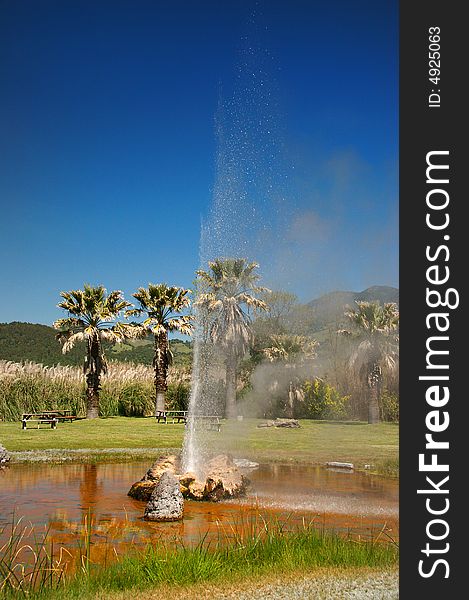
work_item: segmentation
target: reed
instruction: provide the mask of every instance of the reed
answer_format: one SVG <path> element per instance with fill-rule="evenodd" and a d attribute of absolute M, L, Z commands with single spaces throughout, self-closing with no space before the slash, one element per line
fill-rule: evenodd
<path fill-rule="evenodd" d="M 13 517 L 11 528 L 7 540 L 0 548 L 0 591 L 2 595 L 17 597 L 29 596 L 32 590 L 39 593 L 44 590 L 55 590 L 63 585 L 68 564 L 67 555 L 71 556 L 65 548 L 60 549 L 57 556 L 55 551 L 53 541 L 48 539 L 48 530 L 38 536 L 31 525 L 23 524 L 23 519 Z M 33 538 L 32 544 L 25 541 Z"/>
<path fill-rule="evenodd" d="M 23 412 L 37 412 L 41 410 L 62 408 L 71 410 L 77 417 L 86 415 L 85 402 L 85 386 L 83 373 L 79 367 L 67 366 L 60 366 L 49 367 L 31 362 L 19 363 L 0 361 L 0 419 L 4 421 L 17 421 Z M 155 395 L 153 379 L 154 373 L 151 366 L 128 363 L 111 362 L 107 374 L 102 377 L 102 389 L 100 393 L 100 415 L 104 417 L 111 416 L 144 416 L 153 412 Z M 168 401 L 171 408 L 172 401 L 177 408 L 189 396 L 190 372 L 188 368 L 170 368 L 168 380 Z"/>
<path fill-rule="evenodd" d="M 2 549 L 0 557 L 0 586 L 6 598 L 15 598 L 26 595 L 49 599 L 65 598 L 80 600 L 120 590 L 145 590 L 166 586 L 188 586 L 200 583 L 231 581 L 260 576 L 270 572 L 291 572 L 326 567 L 355 568 L 387 568 L 397 566 L 398 548 L 394 541 L 384 542 L 380 533 L 369 540 L 360 541 L 345 538 L 305 522 L 294 530 L 285 522 L 267 520 L 260 514 L 248 521 L 229 528 L 220 527 L 218 539 L 210 543 L 203 535 L 196 546 L 186 546 L 176 539 L 172 544 L 161 540 L 126 555 L 110 564 L 103 565 L 91 563 L 89 552 L 92 521 L 85 521 L 82 529 L 83 543 L 76 559 L 80 563 L 65 576 L 69 566 L 61 551 L 56 559 L 50 550 L 41 554 L 37 549 L 33 551 L 34 561 L 30 567 L 21 561 L 21 553 L 25 548 L 18 521 L 13 528 L 13 534 Z M 42 539 L 40 546 L 45 549 L 46 545 Z"/>

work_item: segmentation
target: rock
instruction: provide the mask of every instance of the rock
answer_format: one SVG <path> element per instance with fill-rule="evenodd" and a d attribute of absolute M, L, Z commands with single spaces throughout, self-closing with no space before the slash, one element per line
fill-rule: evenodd
<path fill-rule="evenodd" d="M 241 472 L 234 462 L 232 457 L 228 455 L 218 455 L 209 461 L 207 465 L 207 473 L 206 484 L 204 494 L 208 500 L 217 501 L 226 498 L 234 498 L 244 494 L 249 481 Z"/>
<path fill-rule="evenodd" d="M 203 481 L 197 479 L 196 475 L 192 473 L 187 473 L 179 477 L 179 480 L 184 497 L 196 500 L 218 501 L 227 498 L 233 498 L 244 494 L 249 481 L 240 471 L 230 455 L 219 455 L 211 459 L 207 464 L 206 471 L 207 475 Z"/>
<path fill-rule="evenodd" d="M 235 465 L 239 468 L 244 469 L 255 469 L 259 467 L 259 463 L 245 459 L 240 459 L 234 458 L 233 461 Z"/>
<path fill-rule="evenodd" d="M 244 494 L 249 483 L 249 479 L 243 475 L 231 456 L 225 455 L 219 455 L 207 462 L 206 475 L 200 481 L 194 473 L 177 474 L 178 460 L 176 456 L 162 457 L 150 468 L 142 479 L 132 485 L 128 495 L 138 500 L 150 501 L 164 472 L 170 473 L 178 479 L 180 491 L 183 497 L 198 500 L 218 501 L 225 498 L 234 498 Z M 259 465 L 244 459 L 240 462 L 244 467 L 255 468 Z"/>
<path fill-rule="evenodd" d="M 205 500 L 205 482 L 202 482 L 196 479 L 192 479 L 194 480 L 189 481 L 187 485 L 186 492 L 186 497 L 195 500 Z"/>
<path fill-rule="evenodd" d="M 147 472 L 142 479 L 142 481 L 158 481 L 163 473 L 167 471 L 174 473 L 177 471 L 178 467 L 179 460 L 176 455 L 167 455 L 159 458 L 150 468 Z"/>
<path fill-rule="evenodd" d="M 179 481 L 182 489 L 183 488 L 188 488 L 191 483 L 196 480 L 196 476 L 193 472 L 188 472 L 184 474 L 179 476 Z"/>
<path fill-rule="evenodd" d="M 132 485 L 128 493 L 128 495 L 134 499 L 148 501 L 150 498 L 162 474 L 167 471 L 175 473 L 178 467 L 178 457 L 174 455 L 160 457 L 148 470 L 142 479 Z"/>
<path fill-rule="evenodd" d="M 270 427 L 275 426 L 273 427 L 292 428 L 300 428 L 299 420 L 295 419 L 278 418 L 274 420 L 269 420 L 263 423 L 260 423 L 257 427 L 261 428 L 262 427 Z"/>
<path fill-rule="evenodd" d="M 332 461 L 326 463 L 326 466 L 341 469 L 348 469 L 353 470 L 354 468 L 354 464 L 352 463 L 338 462 Z"/>
<path fill-rule="evenodd" d="M 299 421 L 295 419 L 283 419 L 277 418 L 274 423 L 275 428 L 276 427 L 293 428 L 299 428 L 300 426 Z"/>
<path fill-rule="evenodd" d="M 0 444 L 0 467 L 6 466 L 9 463 L 10 459 L 10 455 L 8 451 L 4 448 L 2 444 Z"/>
<path fill-rule="evenodd" d="M 181 520 L 183 516 L 184 503 L 184 499 L 180 489 L 180 484 L 178 479 L 173 472 L 168 470 L 160 475 L 158 482 L 152 493 L 149 501 L 145 509 L 144 516 L 145 520 L 158 521 L 172 521 Z"/>
<path fill-rule="evenodd" d="M 137 500 L 145 501 L 149 500 L 157 484 L 157 481 L 151 480 L 144 481 L 142 480 L 133 484 L 130 489 L 127 495 Z"/>

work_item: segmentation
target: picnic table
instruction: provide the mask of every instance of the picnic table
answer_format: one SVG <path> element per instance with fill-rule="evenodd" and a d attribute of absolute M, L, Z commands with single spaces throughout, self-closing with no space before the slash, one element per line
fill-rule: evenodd
<path fill-rule="evenodd" d="M 194 423 L 195 426 L 201 426 L 211 430 L 221 431 L 221 417 L 217 415 L 194 415 L 188 416 L 188 411 L 168 410 L 156 411 L 155 417 L 158 423 L 163 422 L 166 424 L 169 422 L 175 423 L 179 423 L 183 422 L 187 427 L 189 423 Z"/>
<path fill-rule="evenodd" d="M 155 416 L 159 424 L 162 420 L 166 425 L 168 422 L 170 418 L 172 423 L 182 423 L 180 422 L 186 423 L 187 417 L 187 411 L 167 410 L 161 410 L 156 412 Z"/>
<path fill-rule="evenodd" d="M 76 416 L 71 414 L 71 410 L 67 409 L 58 409 L 56 410 L 49 410 L 33 413 L 23 413 L 21 418 L 22 424 L 22 429 L 27 429 L 27 425 L 31 423 L 35 423 L 38 429 L 41 424 L 50 424 L 52 429 L 56 428 L 58 422 L 68 420 L 71 422 L 76 419 Z"/>
<path fill-rule="evenodd" d="M 186 422 L 186 427 L 192 424 L 196 427 L 202 427 L 211 430 L 215 431 L 220 432 L 221 429 L 222 419 L 219 415 L 192 415 Z"/>

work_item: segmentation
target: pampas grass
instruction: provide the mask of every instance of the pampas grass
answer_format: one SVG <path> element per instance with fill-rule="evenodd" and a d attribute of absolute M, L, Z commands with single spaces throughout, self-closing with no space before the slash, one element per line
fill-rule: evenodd
<path fill-rule="evenodd" d="M 18 363 L 0 360 L 0 419 L 6 421 L 15 421 L 21 418 L 22 413 L 58 409 L 70 409 L 75 416 L 82 416 L 86 415 L 85 398 L 85 384 L 83 372 L 79 367 L 67 366 L 59 366 L 49 367 L 32 362 Z M 102 388 L 100 392 L 100 416 L 144 416 L 154 413 L 155 396 L 153 367 L 147 365 L 111 362 L 107 374 L 102 376 L 101 381 Z M 177 409 L 186 401 L 189 393 L 190 373 L 189 368 L 171 368 L 168 377 L 168 407 Z"/>

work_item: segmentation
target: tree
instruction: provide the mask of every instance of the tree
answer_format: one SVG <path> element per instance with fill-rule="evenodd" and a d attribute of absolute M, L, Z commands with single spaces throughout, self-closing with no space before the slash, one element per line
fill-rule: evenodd
<path fill-rule="evenodd" d="M 269 291 L 260 294 L 260 299 L 266 303 L 267 307 L 267 311 L 255 319 L 252 324 L 257 346 L 254 350 L 255 355 L 262 351 L 266 344 L 269 343 L 270 336 L 278 334 L 285 334 L 289 329 L 290 324 L 289 320 L 297 307 L 297 299 L 296 295 L 286 291 Z"/>
<path fill-rule="evenodd" d="M 266 357 L 272 362 L 277 361 L 281 361 L 288 364 L 297 362 L 301 363 L 308 359 L 312 359 L 316 357 L 316 349 L 318 345 L 317 341 L 304 336 L 289 334 L 270 335 L 270 346 L 263 350 Z"/>
<path fill-rule="evenodd" d="M 192 315 L 186 315 L 174 316 L 179 314 L 191 304 L 188 295 L 192 290 L 164 284 L 149 284 L 147 289 L 142 287 L 132 296 L 139 302 L 139 307 L 127 311 L 126 316 L 137 316 L 146 315 L 146 319 L 139 325 L 135 325 L 139 337 L 145 337 L 151 333 L 154 337 L 154 354 L 153 361 L 155 390 L 156 396 L 155 411 L 165 410 L 165 396 L 167 388 L 167 380 L 168 370 L 173 358 L 168 339 L 168 333 L 176 331 L 187 336 L 192 332 Z"/>
<path fill-rule="evenodd" d="M 263 349 L 263 354 L 268 358 L 271 363 L 282 363 L 285 368 L 289 370 L 289 381 L 288 398 L 286 404 L 286 413 L 288 417 L 293 418 L 295 411 L 295 402 L 301 402 L 303 398 L 303 394 L 300 388 L 298 379 L 296 376 L 296 367 L 304 365 L 307 361 L 311 361 L 316 357 L 317 341 L 304 336 L 289 334 L 270 335 L 270 346 Z"/>
<path fill-rule="evenodd" d="M 345 315 L 354 327 L 354 332 L 343 330 L 341 332 L 351 335 L 355 334 L 358 339 L 358 343 L 352 353 L 350 359 L 350 365 L 358 370 L 366 381 L 369 392 L 368 407 L 368 423 L 374 424 L 379 422 L 380 415 L 379 411 L 383 374 L 383 369 L 393 370 L 397 367 L 398 355 L 398 343 L 399 311 L 396 303 L 387 303 L 383 305 L 377 302 L 356 301 L 357 310 L 346 311 Z"/>
<path fill-rule="evenodd" d="M 69 316 L 55 321 L 53 325 L 59 332 L 56 337 L 62 344 L 63 353 L 70 351 L 77 342 L 86 342 L 86 355 L 83 368 L 86 379 L 86 398 L 87 418 L 91 419 L 99 417 L 99 396 L 101 375 L 106 373 L 107 365 L 103 349 L 103 341 L 114 343 L 120 343 L 125 339 L 133 336 L 133 331 L 129 324 L 124 323 L 118 320 L 121 313 L 132 305 L 123 299 L 122 291 L 113 291 L 108 294 L 103 286 L 94 287 L 85 284 L 84 290 L 76 290 L 59 293 L 64 300 L 57 305 L 68 312 Z"/>
<path fill-rule="evenodd" d="M 290 292 L 282 290 L 275 290 L 271 291 L 269 290 L 261 296 L 268 306 L 268 318 L 272 320 L 277 325 L 277 329 L 283 328 L 285 322 L 291 314 L 293 310 L 297 305 L 298 299 L 296 295 Z"/>
<path fill-rule="evenodd" d="M 209 271 L 197 270 L 200 292 L 195 305 L 200 308 L 207 317 L 208 331 L 211 341 L 223 351 L 226 369 L 226 417 L 231 418 L 236 416 L 237 369 L 240 358 L 244 356 L 251 345 L 253 336 L 252 327 L 251 311 L 262 310 L 267 310 L 267 303 L 255 296 L 268 290 L 257 285 L 260 276 L 255 271 L 259 265 L 254 262 L 248 263 L 245 258 L 219 258 L 214 261 L 209 262 Z"/>

